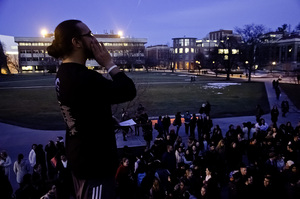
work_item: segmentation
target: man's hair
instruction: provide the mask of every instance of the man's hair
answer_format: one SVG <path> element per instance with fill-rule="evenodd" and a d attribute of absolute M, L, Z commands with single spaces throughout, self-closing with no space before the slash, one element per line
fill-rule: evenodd
<path fill-rule="evenodd" d="M 55 28 L 54 37 L 55 35 L 55 37 L 51 45 L 47 47 L 48 54 L 53 57 L 58 59 L 70 54 L 71 53 L 73 49 L 72 44 L 72 38 L 81 36 L 81 31 L 79 27 L 76 25 L 79 23 L 83 23 L 79 20 L 67 20 L 62 22 Z"/>

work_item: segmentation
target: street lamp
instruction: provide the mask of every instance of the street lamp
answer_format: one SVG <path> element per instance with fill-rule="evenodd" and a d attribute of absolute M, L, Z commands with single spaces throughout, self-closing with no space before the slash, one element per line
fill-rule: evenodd
<path fill-rule="evenodd" d="M 276 63 L 275 61 L 274 61 L 272 63 L 271 72 L 271 74 L 274 67 L 275 69 Z"/>

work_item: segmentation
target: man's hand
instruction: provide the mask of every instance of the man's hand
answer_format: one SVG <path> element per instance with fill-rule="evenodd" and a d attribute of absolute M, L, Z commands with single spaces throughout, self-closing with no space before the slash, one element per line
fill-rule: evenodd
<path fill-rule="evenodd" d="M 99 65 L 104 66 L 107 70 L 114 65 L 113 61 L 110 54 L 109 53 L 102 42 L 100 42 L 100 46 L 96 38 L 93 38 L 91 44 L 91 48 L 94 55 L 95 59 Z"/>

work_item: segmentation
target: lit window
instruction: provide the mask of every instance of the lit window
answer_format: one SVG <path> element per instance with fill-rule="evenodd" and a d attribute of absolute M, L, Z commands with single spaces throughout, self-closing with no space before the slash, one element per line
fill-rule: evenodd
<path fill-rule="evenodd" d="M 189 39 L 185 39 L 185 46 L 189 46 L 190 43 Z"/>
<path fill-rule="evenodd" d="M 179 46 L 183 46 L 183 39 L 179 39 Z"/>
<path fill-rule="evenodd" d="M 232 54 L 238 54 L 239 52 L 239 50 L 237 49 L 232 49 Z"/>
<path fill-rule="evenodd" d="M 218 54 L 224 54 L 224 49 L 218 49 Z"/>
<path fill-rule="evenodd" d="M 194 53 L 194 48 L 191 48 L 191 53 Z"/>
<path fill-rule="evenodd" d="M 183 53 L 183 48 L 179 48 L 179 53 Z"/>
<path fill-rule="evenodd" d="M 179 53 L 178 52 L 178 48 L 175 48 L 175 54 Z"/>
<path fill-rule="evenodd" d="M 229 52 L 229 50 L 228 49 L 224 49 L 224 54 L 228 54 Z"/>
<path fill-rule="evenodd" d="M 185 48 L 185 53 L 189 53 L 189 48 Z"/>
<path fill-rule="evenodd" d="M 29 71 L 33 70 L 33 67 L 31 66 L 22 66 L 22 70 L 25 71 Z"/>

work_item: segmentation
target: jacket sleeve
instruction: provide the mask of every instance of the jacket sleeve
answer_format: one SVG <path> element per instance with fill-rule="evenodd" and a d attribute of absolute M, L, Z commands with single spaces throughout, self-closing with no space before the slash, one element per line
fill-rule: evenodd
<path fill-rule="evenodd" d="M 96 86 L 95 90 L 98 90 L 103 93 L 104 100 L 108 100 L 110 104 L 117 104 L 133 100 L 135 98 L 136 94 L 136 88 L 134 83 L 124 72 L 120 72 L 113 76 L 111 80 L 104 77 L 101 74 L 97 73 L 97 77 L 92 77 L 94 78 L 93 85 Z M 92 74 L 95 75 L 95 73 Z"/>

